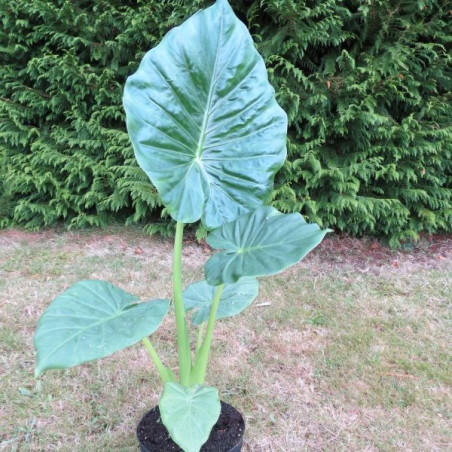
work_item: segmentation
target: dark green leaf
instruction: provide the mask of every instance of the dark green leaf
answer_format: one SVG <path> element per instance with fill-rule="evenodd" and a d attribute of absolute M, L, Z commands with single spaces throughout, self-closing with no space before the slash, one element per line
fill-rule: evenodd
<path fill-rule="evenodd" d="M 265 66 L 244 24 L 237 18 L 226 0 L 218 0 L 214 6 L 197 13 L 180 26 L 170 31 L 158 46 L 147 53 L 136 73 L 127 79 L 124 95 L 124 104 L 127 115 L 127 124 L 138 162 L 156 187 L 173 218 L 184 223 L 191 223 L 200 219 L 209 228 L 214 228 L 262 204 L 272 191 L 274 173 L 282 166 L 286 153 L 285 147 L 287 123 L 286 115 L 276 102 L 273 89 L 268 81 Z"/>
<path fill-rule="evenodd" d="M 243 215 L 236 220 L 226 224 L 209 234 L 207 241 L 214 249 L 224 250 L 210 257 L 205 266 L 205 273 L 208 284 L 215 285 L 226 283 L 233 283 L 244 277 L 260 276 L 273 274 L 281 271 L 302 259 L 306 254 L 319 244 L 329 230 L 320 230 L 317 224 L 308 224 L 299 213 L 287 214 L 280 213 L 272 207 L 261 207 L 250 213 Z"/>

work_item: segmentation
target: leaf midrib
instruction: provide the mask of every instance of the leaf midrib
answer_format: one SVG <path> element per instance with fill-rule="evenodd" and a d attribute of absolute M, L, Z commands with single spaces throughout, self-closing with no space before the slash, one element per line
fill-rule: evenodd
<path fill-rule="evenodd" d="M 220 23 L 218 41 L 216 52 L 214 65 L 212 73 L 210 80 L 209 90 L 201 128 L 197 147 L 196 152 L 195 159 L 200 159 L 202 155 L 203 151 L 204 144 L 207 134 L 207 128 L 208 122 L 210 118 L 210 112 L 212 101 L 213 94 L 217 81 L 215 79 L 215 75 L 217 71 L 218 60 L 221 46 L 221 39 L 223 32 L 223 25 L 224 19 L 222 13 L 220 16 Z"/>

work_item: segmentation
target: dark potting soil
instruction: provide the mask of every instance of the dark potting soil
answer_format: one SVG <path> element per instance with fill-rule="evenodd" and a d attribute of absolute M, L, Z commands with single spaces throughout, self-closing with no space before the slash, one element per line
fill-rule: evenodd
<path fill-rule="evenodd" d="M 221 411 L 220 416 L 217 422 L 214 426 L 208 440 L 202 447 L 200 452 L 227 452 L 235 446 L 243 435 L 245 426 L 244 421 L 240 413 L 230 405 L 221 401 Z M 151 452 L 183 452 L 181 448 L 173 442 L 169 436 L 167 431 L 161 420 L 158 406 L 147 412 L 140 422 L 137 429 L 138 440 Z"/>

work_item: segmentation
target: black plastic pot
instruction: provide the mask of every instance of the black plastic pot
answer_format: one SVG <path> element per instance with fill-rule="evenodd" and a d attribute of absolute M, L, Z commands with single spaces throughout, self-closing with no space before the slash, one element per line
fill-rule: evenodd
<path fill-rule="evenodd" d="M 227 403 L 221 402 L 221 411 L 220 416 L 217 422 L 214 426 L 208 440 L 202 447 L 200 452 L 238 452 L 242 449 L 245 424 L 242 415 L 233 407 Z M 181 448 L 172 441 L 166 429 L 161 421 L 158 405 L 152 409 L 143 416 L 137 427 L 137 436 L 141 452 L 183 452 Z"/>

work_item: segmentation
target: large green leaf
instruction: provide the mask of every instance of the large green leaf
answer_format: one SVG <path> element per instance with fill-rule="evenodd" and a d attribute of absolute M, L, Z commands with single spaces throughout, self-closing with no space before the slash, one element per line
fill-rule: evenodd
<path fill-rule="evenodd" d="M 76 283 L 56 298 L 40 318 L 34 338 L 34 344 L 37 351 L 37 363 L 34 375 L 39 376 L 43 371 L 53 368 L 66 368 L 106 356 L 116 351 L 131 345 L 155 331 L 159 326 L 169 307 L 169 300 L 157 300 L 137 304 L 138 298 L 107 282 L 98 280 L 86 280 Z"/>
<path fill-rule="evenodd" d="M 299 213 L 287 214 L 280 213 L 272 207 L 260 207 L 253 212 L 243 215 L 234 221 L 226 224 L 212 232 L 207 238 L 207 242 L 214 248 L 222 251 L 213 255 L 205 264 L 205 273 L 207 282 L 212 285 L 216 285 L 224 283 L 233 283 L 244 277 L 271 275 L 281 271 L 300 260 L 310 251 L 319 244 L 329 230 L 321 230 L 317 224 L 308 224 Z"/>
<path fill-rule="evenodd" d="M 198 452 L 202 446 L 208 439 L 212 428 L 218 420 L 221 410 L 221 405 L 218 392 L 215 388 L 206 386 L 198 385 L 190 387 L 183 386 L 179 384 L 170 382 L 165 384 L 164 391 L 159 403 L 159 408 L 163 423 L 167 429 L 172 439 L 177 444 L 186 452 Z"/>
<path fill-rule="evenodd" d="M 136 73 L 128 78 L 124 93 L 124 105 L 127 116 L 127 125 L 138 162 L 156 187 L 163 201 L 173 218 L 180 222 L 191 223 L 201 218 L 205 226 L 211 229 L 263 204 L 272 191 L 274 174 L 282 165 L 286 155 L 285 147 L 287 123 L 286 115 L 276 102 L 273 89 L 269 83 L 264 62 L 256 50 L 245 26 L 235 15 L 226 0 L 218 0 L 212 7 L 198 12 L 180 26 L 171 30 L 158 45 L 145 55 Z"/>
<path fill-rule="evenodd" d="M 224 289 L 221 295 L 216 317 L 218 319 L 233 316 L 239 313 L 249 306 L 256 297 L 258 293 L 259 283 L 255 278 L 244 278 L 236 283 L 225 285 Z M 195 311 L 191 318 L 192 322 L 197 325 L 207 321 L 209 317 L 212 303 L 214 298 L 217 287 L 211 286 L 205 281 L 200 281 L 189 286 L 184 292 L 184 299 L 185 307 L 187 311 L 191 310 Z"/>

